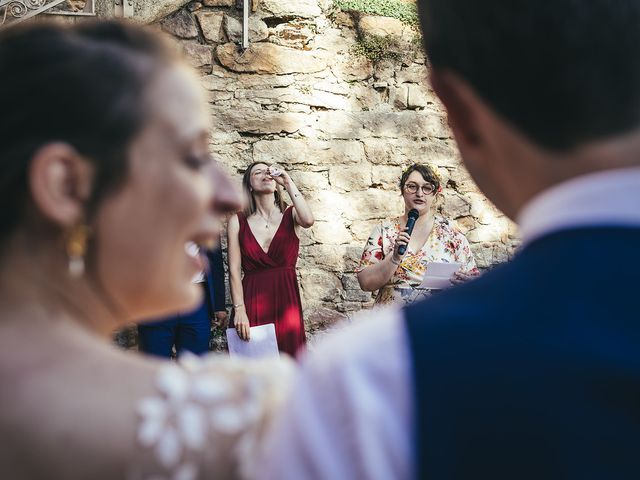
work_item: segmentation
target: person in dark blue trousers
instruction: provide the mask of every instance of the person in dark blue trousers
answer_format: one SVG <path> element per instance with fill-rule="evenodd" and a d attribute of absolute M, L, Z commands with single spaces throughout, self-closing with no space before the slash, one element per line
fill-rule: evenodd
<path fill-rule="evenodd" d="M 139 351 L 161 357 L 170 358 L 173 354 L 174 348 L 177 356 L 186 351 L 199 355 L 208 352 L 211 333 L 211 326 L 214 322 L 226 329 L 227 315 L 225 305 L 225 293 L 224 270 L 222 252 L 219 248 L 213 251 L 206 251 L 210 267 L 201 282 L 204 292 L 204 301 L 195 311 L 183 313 L 153 322 L 138 325 Z"/>

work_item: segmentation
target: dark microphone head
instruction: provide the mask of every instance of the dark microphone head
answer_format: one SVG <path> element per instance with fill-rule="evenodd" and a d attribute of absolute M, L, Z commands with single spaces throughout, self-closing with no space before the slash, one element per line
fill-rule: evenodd
<path fill-rule="evenodd" d="M 408 213 L 408 218 L 406 226 L 407 232 L 411 236 L 415 223 L 419 216 L 419 212 L 415 209 L 411 209 Z M 406 245 L 402 245 L 398 248 L 398 252 L 400 255 L 404 255 L 406 251 Z"/>

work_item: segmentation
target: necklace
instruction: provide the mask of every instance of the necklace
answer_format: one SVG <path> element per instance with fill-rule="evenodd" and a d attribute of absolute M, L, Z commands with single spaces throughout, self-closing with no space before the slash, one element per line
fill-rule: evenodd
<path fill-rule="evenodd" d="M 275 209 L 272 210 L 267 219 L 260 211 L 256 209 L 256 213 L 266 222 L 265 227 L 265 229 L 269 230 L 271 225 L 271 221 L 273 214 L 275 211 Z"/>

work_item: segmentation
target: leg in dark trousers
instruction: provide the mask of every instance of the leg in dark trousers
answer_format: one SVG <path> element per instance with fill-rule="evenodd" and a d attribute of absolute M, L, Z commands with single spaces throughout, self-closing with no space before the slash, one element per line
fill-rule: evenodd
<path fill-rule="evenodd" d="M 171 358 L 172 348 L 176 340 L 178 325 L 180 320 L 179 317 L 171 317 L 167 319 L 138 325 L 139 345 L 139 351 L 164 358 Z"/>
<path fill-rule="evenodd" d="M 188 314 L 183 314 L 179 315 L 176 338 L 175 343 L 178 356 L 184 351 L 188 351 L 197 355 L 201 355 L 209 352 L 209 344 L 211 332 L 210 321 L 208 312 L 207 303 L 205 301 L 199 308 Z"/>

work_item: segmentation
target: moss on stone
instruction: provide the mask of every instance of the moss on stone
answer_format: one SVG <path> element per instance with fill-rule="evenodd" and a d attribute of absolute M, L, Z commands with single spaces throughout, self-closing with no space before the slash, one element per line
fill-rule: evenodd
<path fill-rule="evenodd" d="M 416 3 L 411 3 L 401 0 L 334 0 L 334 5 L 341 10 L 346 11 L 355 11 L 373 15 L 377 15 L 395 18 L 407 24 L 414 26 L 418 25 L 418 15 Z"/>
<path fill-rule="evenodd" d="M 397 60 L 400 56 L 400 52 L 397 51 L 397 43 L 392 37 L 386 36 L 371 35 L 359 40 L 353 48 L 353 53 L 366 57 L 370 60 L 376 62 L 385 59 L 390 59 Z"/>

